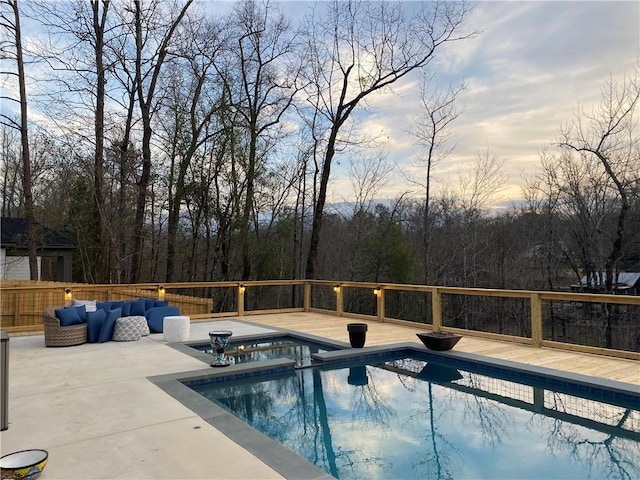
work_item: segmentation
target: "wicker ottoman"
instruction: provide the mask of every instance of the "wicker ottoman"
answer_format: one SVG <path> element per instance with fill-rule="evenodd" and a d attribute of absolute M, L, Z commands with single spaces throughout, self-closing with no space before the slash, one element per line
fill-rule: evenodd
<path fill-rule="evenodd" d="M 144 316 L 131 316 L 127 317 L 121 317 L 116 320 L 112 341 L 138 341 L 141 337 L 149 334 L 149 329 L 146 320 Z"/>
<path fill-rule="evenodd" d="M 166 316 L 163 321 L 164 342 L 180 342 L 189 340 L 190 330 L 190 317 L 186 316 Z"/>

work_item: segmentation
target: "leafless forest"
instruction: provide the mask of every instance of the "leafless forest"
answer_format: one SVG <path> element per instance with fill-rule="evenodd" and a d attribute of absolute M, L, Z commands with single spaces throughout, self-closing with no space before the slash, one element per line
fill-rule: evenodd
<path fill-rule="evenodd" d="M 73 277 L 80 282 L 117 283 L 309 278 L 513 289 L 564 290 L 583 277 L 609 273 L 601 282 L 605 291 L 613 291 L 612 276 L 617 271 L 640 271 L 640 161 L 638 111 L 640 84 L 637 70 L 623 79 L 603 78 L 600 104 L 581 110 L 558 127 L 558 136 L 540 156 L 538 174 L 528 179 L 519 202 L 499 212 L 488 210 L 487 199 L 501 183 L 500 164 L 490 151 L 479 154 L 474 173 L 446 193 L 434 194 L 430 186 L 434 169 L 452 152 L 446 137 L 455 129 L 457 88 L 441 91 L 428 81 L 436 76 L 431 59 L 448 42 L 473 42 L 476 34 L 464 25 L 470 7 L 462 3 L 320 2 L 303 17 L 289 18 L 276 3 L 245 1 L 229 4 L 224 12 L 206 10 L 206 3 L 158 1 L 21 2 L 1 1 L 1 21 L 8 34 L 2 46 L 3 108 L 0 118 L 0 146 L 3 216 L 21 216 L 64 233 L 78 244 Z M 424 193 L 380 200 L 378 193 L 390 168 L 372 139 L 357 130 L 358 119 L 367 99 L 406 80 L 410 74 L 423 78 L 423 115 L 412 128 L 424 151 L 424 177 L 411 179 Z M 326 203 L 334 163 L 355 158 L 351 167 L 352 202 L 338 206 Z M 522 304 L 504 307 L 520 311 Z"/>

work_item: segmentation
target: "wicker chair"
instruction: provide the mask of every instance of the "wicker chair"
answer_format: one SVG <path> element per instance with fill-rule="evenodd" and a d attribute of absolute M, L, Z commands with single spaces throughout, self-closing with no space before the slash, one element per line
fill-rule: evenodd
<path fill-rule="evenodd" d="M 66 326 L 61 326 L 59 320 L 55 314 L 55 308 L 44 310 L 44 316 L 43 323 L 44 327 L 45 345 L 47 347 L 70 346 L 83 344 L 87 342 L 87 324 L 85 323 Z"/>

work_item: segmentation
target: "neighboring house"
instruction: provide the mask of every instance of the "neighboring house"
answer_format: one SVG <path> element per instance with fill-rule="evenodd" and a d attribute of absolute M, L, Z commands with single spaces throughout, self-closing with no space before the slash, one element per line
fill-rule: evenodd
<path fill-rule="evenodd" d="M 38 233 L 37 251 L 38 271 L 39 280 L 62 281 L 68 282 L 72 281 L 72 264 L 73 252 L 77 246 L 72 240 L 45 226 L 38 224 L 36 228 Z M 1 241 L 0 246 L 0 279 L 30 280 L 29 262 L 27 248 L 27 229 L 26 218 L 0 217 L 0 224 Z"/>
<path fill-rule="evenodd" d="M 613 289 L 615 294 L 640 295 L 640 272 L 620 272 L 614 275 L 614 285 Z M 606 273 L 602 272 L 593 276 L 590 283 L 587 281 L 587 277 L 583 276 L 579 284 L 571 286 L 572 291 L 600 293 L 605 289 Z"/>

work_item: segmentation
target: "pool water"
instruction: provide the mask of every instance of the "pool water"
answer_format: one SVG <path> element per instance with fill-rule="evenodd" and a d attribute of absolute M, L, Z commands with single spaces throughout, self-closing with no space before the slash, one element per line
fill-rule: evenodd
<path fill-rule="evenodd" d="M 316 353 L 321 353 L 335 350 L 337 347 L 287 335 L 288 336 L 273 337 L 257 340 L 251 340 L 244 342 L 231 342 L 224 353 L 233 363 L 238 364 L 281 358 L 288 358 L 296 361 L 296 368 L 300 368 L 309 366 L 313 364 L 312 355 Z M 210 344 L 191 345 L 196 349 L 214 355 L 212 348 Z"/>
<path fill-rule="evenodd" d="M 410 358 L 402 358 L 384 362 L 332 369 L 319 367 L 299 369 L 283 375 L 254 379 L 251 383 L 236 381 L 194 384 L 189 387 L 227 409 L 240 418 L 338 479 L 360 479 L 539 478 L 594 478 L 621 479 L 640 478 L 640 412 L 635 401 L 621 400 L 618 405 L 587 398 L 582 391 L 568 392 L 566 386 L 556 391 L 538 383 L 534 385 L 461 370 L 446 365 Z"/>

